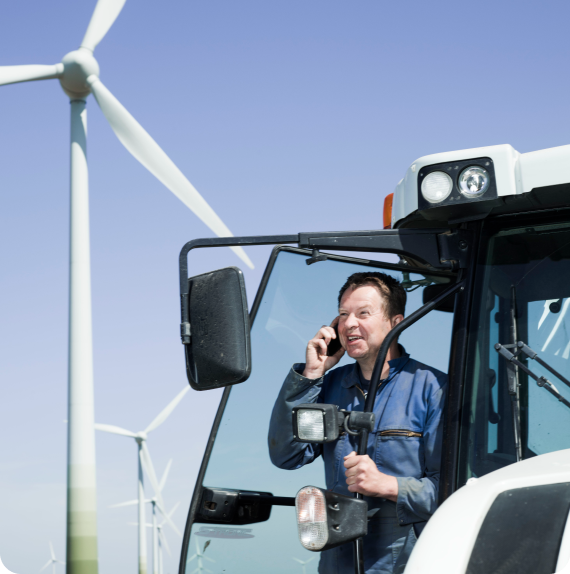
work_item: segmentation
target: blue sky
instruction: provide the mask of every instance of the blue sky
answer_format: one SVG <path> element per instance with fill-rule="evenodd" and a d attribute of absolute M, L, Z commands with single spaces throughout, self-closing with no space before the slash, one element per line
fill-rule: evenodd
<path fill-rule="evenodd" d="M 320 230 L 376 229 L 381 226 L 383 201 L 416 158 L 430 153 L 505 143 L 523 152 L 570 143 L 567 24 L 570 9 L 565 2 L 406 2 L 318 0 L 177 0 L 130 0 L 96 52 L 103 82 L 174 160 L 236 236 Z M 56 80 L 0 87 L 0 240 L 2 245 L 0 453 L 0 557 L 17 574 L 37 572 L 49 557 L 48 542 L 52 539 L 59 557 L 64 553 L 65 503 L 68 237 L 69 103 Z M 96 420 L 140 431 L 186 384 L 179 334 L 177 259 L 180 248 L 188 240 L 212 233 L 121 146 L 90 96 L 88 106 L 96 410 Z M 20 0 L 3 4 L 0 22 L 0 65 L 55 63 L 79 45 L 96 2 Z M 136 451 L 133 441 L 120 436 L 97 436 L 101 573 L 109 574 L 136 570 L 136 529 L 125 524 L 135 517 L 131 509 L 108 510 L 108 505 L 135 497 Z M 164 495 L 168 505 L 182 501 L 175 519 L 181 528 L 219 393 L 190 393 L 165 425 L 152 434 L 148 444 L 160 473 L 171 456 L 175 461 Z M 192 254 L 190 264 L 194 273 L 241 263 L 228 249 Z M 256 270 L 245 270 L 250 297 L 254 293 L 270 249 L 249 249 Z M 176 571 L 179 543 L 171 534 L 172 554 L 166 572 Z"/>

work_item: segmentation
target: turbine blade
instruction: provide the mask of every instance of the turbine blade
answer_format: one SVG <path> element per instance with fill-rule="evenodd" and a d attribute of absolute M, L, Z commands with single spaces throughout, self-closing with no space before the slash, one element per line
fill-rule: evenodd
<path fill-rule="evenodd" d="M 212 559 L 203 555 L 202 556 L 203 559 L 211 562 L 215 562 L 216 561 Z"/>
<path fill-rule="evenodd" d="M 104 37 L 120 13 L 124 5 L 126 0 L 98 0 L 84 37 L 81 43 L 81 47 L 86 48 L 92 52 L 97 45 Z"/>
<path fill-rule="evenodd" d="M 173 507 L 169 513 L 168 514 L 169 517 L 172 517 L 174 513 L 179 506 L 180 505 L 180 501 L 178 501 Z"/>
<path fill-rule="evenodd" d="M 187 384 L 182 391 L 169 403 L 149 425 L 144 432 L 148 433 L 154 430 L 164 422 L 169 416 L 190 388 Z"/>
<path fill-rule="evenodd" d="M 150 455 L 146 441 L 142 441 L 140 453 L 141 463 L 144 469 L 150 480 L 152 486 L 155 492 L 156 499 L 158 504 L 162 505 L 162 498 L 159 486 L 153 464 Z"/>
<path fill-rule="evenodd" d="M 304 562 L 297 558 L 293 557 L 291 558 L 301 564 L 304 564 Z"/>
<path fill-rule="evenodd" d="M 114 505 L 109 506 L 109 508 L 115 508 L 133 505 L 137 505 L 139 501 L 138 500 L 134 500 L 116 504 Z"/>
<path fill-rule="evenodd" d="M 133 438 L 137 437 L 136 433 L 127 430 L 113 425 L 101 424 L 96 423 L 94 426 L 96 430 L 98 430 L 114 434 L 116 434 Z"/>
<path fill-rule="evenodd" d="M 194 187 L 159 146 L 103 84 L 97 76 L 93 75 L 87 79 L 97 102 L 118 138 L 131 154 L 187 206 L 217 235 L 221 237 L 234 236 L 228 228 Z M 253 264 L 241 247 L 230 247 L 249 267 L 253 269 Z"/>
<path fill-rule="evenodd" d="M 47 567 L 51 565 L 52 561 L 53 560 L 49 560 L 42 568 L 39 572 L 41 572 L 47 568 Z"/>
<path fill-rule="evenodd" d="M 197 557 L 197 554 L 195 554 L 187 560 L 187 563 L 191 562 L 191 561 Z"/>
<path fill-rule="evenodd" d="M 165 485 L 172 463 L 172 459 L 170 459 L 164 472 L 159 485 L 161 491 L 162 491 Z"/>
<path fill-rule="evenodd" d="M 55 560 L 55 555 L 53 547 L 51 540 L 49 543 L 51 556 L 52 560 Z"/>
<path fill-rule="evenodd" d="M 157 502 L 157 507 L 168 523 L 174 531 L 179 537 L 182 537 L 182 535 L 174 523 L 171 518 L 164 510 L 162 505 L 158 503 Z"/>
<path fill-rule="evenodd" d="M 9 66 L 0 66 L 0 85 L 24 82 L 29 81 L 49 79 L 57 78 L 63 73 L 63 63 L 53 65 L 31 65 Z"/>

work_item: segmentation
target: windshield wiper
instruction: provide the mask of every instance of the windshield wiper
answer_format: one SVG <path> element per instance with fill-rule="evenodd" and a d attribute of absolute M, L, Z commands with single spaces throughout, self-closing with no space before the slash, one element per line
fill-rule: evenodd
<path fill-rule="evenodd" d="M 521 430 L 520 386 L 518 368 L 512 363 L 507 366 L 507 375 L 508 391 L 510 396 L 513 416 L 513 433 L 516 461 L 518 462 L 523 460 Z M 517 314 L 516 301 L 516 288 L 513 284 L 511 287 L 511 299 L 509 311 L 509 339 L 513 346 L 515 346 L 518 336 Z"/>
<path fill-rule="evenodd" d="M 564 377 L 544 361 L 538 357 L 537 353 L 530 348 L 523 342 L 520 341 L 515 344 L 507 345 L 495 344 L 495 350 L 504 358 L 511 363 L 515 365 L 526 373 L 537 382 L 537 385 L 545 389 L 566 406 L 570 409 L 570 401 L 564 398 L 556 388 L 553 383 L 543 376 L 537 376 L 521 362 L 516 357 L 522 353 L 530 358 L 535 360 L 545 368 L 556 376 L 560 380 L 570 387 L 570 381 Z M 510 352 L 509 349 L 514 349 L 514 353 Z"/>

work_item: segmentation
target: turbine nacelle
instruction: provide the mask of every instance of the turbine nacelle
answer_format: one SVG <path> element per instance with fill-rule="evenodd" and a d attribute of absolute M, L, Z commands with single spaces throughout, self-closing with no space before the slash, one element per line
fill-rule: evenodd
<path fill-rule="evenodd" d="M 61 76 L 59 78 L 60 83 L 65 93 L 72 99 L 83 99 L 91 93 L 90 83 L 86 80 L 93 75 L 99 78 L 100 69 L 98 64 L 91 51 L 82 47 L 67 54 L 63 57 L 62 62 L 57 66 L 62 66 Z"/>
<path fill-rule="evenodd" d="M 140 444 L 145 441 L 147 440 L 148 436 L 146 432 L 142 431 L 138 432 L 135 439 L 138 444 Z"/>

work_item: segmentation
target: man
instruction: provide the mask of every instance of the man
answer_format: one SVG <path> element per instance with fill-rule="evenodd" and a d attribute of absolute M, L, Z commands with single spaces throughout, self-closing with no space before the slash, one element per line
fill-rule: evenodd
<path fill-rule="evenodd" d="M 374 407 L 376 420 L 374 432 L 370 433 L 366 455 L 356 456 L 358 437 L 343 433 L 336 442 L 320 444 L 301 443 L 293 439 L 291 409 L 298 404 L 320 402 L 349 410 L 363 410 L 375 361 L 384 338 L 404 317 L 406 294 L 399 282 L 391 276 L 378 272 L 352 274 L 341 289 L 339 295 L 339 314 L 329 326 L 323 326 L 306 347 L 306 364 L 295 364 L 287 376 L 274 407 L 269 430 L 269 452 L 273 464 L 284 469 L 296 469 L 323 456 L 327 488 L 341 494 L 362 493 L 372 513 L 364 543 L 365 571 L 370 574 L 394 574 L 403 572 L 411 551 L 425 523 L 436 509 L 441 455 L 442 409 L 446 392 L 447 376 L 441 372 L 413 360 L 396 341 L 390 346 L 383 369 Z M 352 543 L 322 552 L 318 570 L 324 574 L 342 574 L 354 572 Z M 327 356 L 327 346 L 336 336 L 336 326 L 342 348 L 332 356 Z M 356 362 L 330 371 L 346 352 Z"/>

